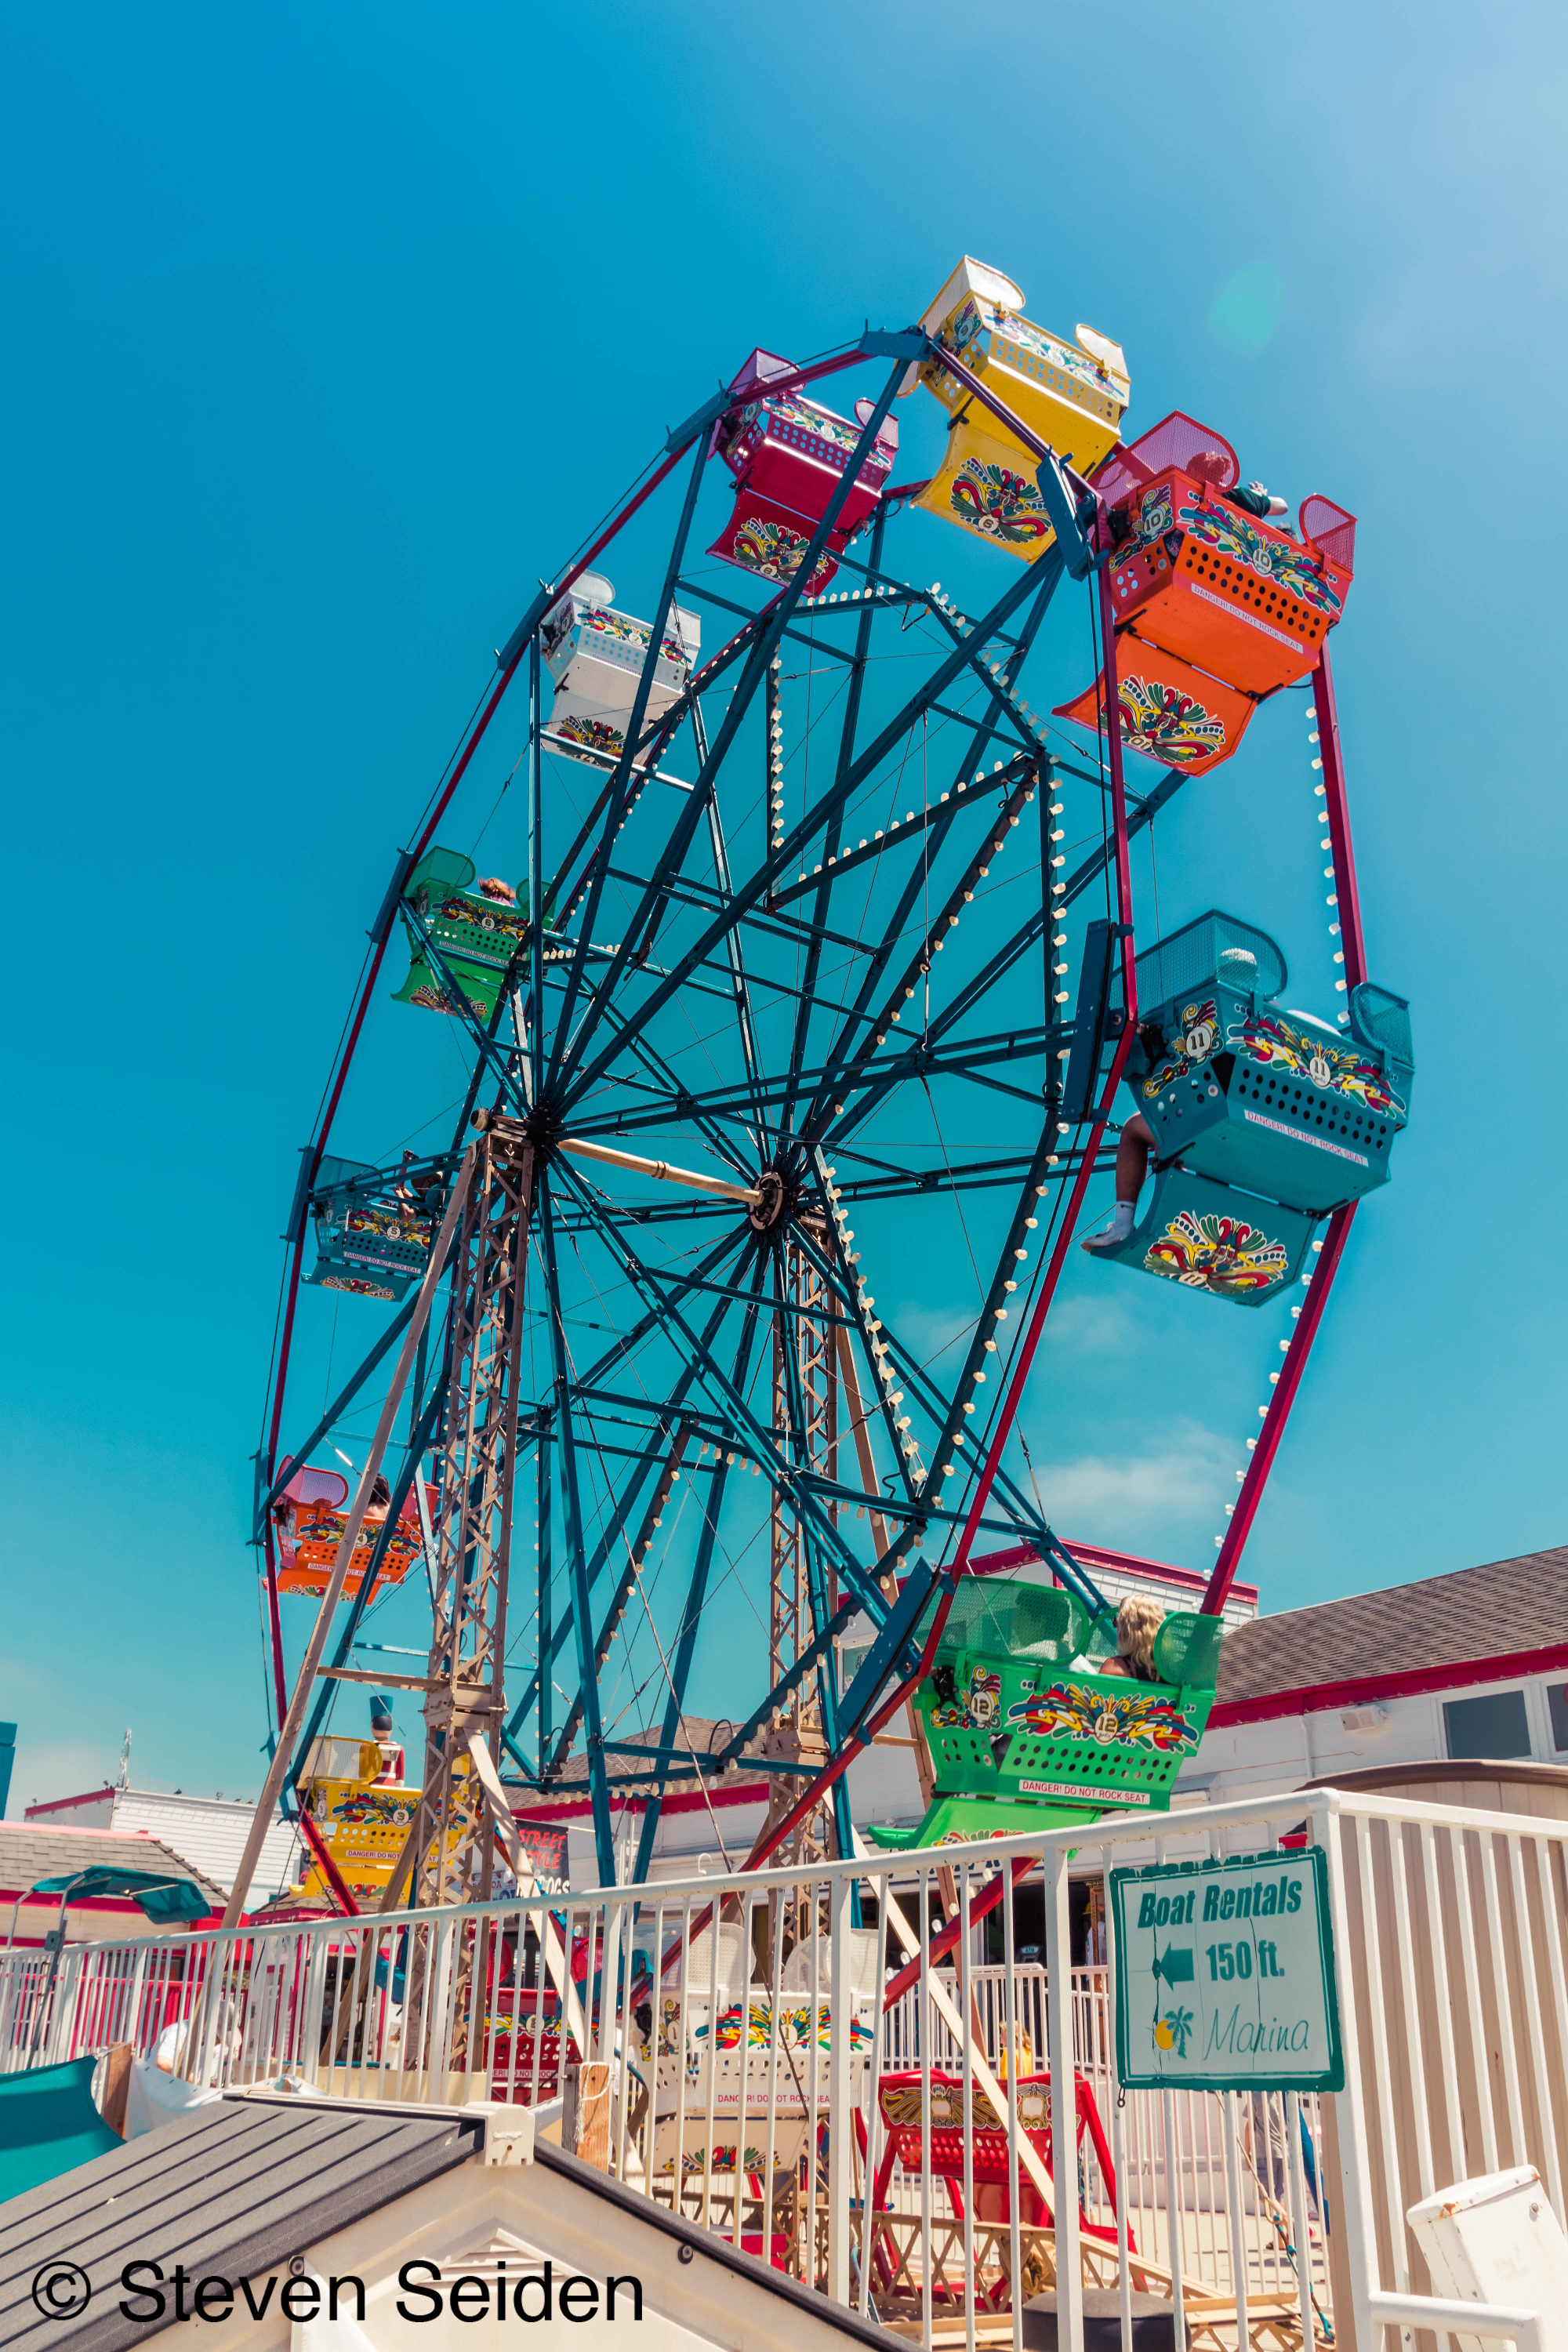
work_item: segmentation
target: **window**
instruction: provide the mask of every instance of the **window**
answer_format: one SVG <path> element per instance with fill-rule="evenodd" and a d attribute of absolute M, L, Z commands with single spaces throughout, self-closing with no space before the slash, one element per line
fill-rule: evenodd
<path fill-rule="evenodd" d="M 1523 1690 L 1514 1690 L 1446 1702 L 1443 1708 L 1448 1757 L 1458 1759 L 1493 1759 L 1530 1756 L 1531 1743 Z"/>
<path fill-rule="evenodd" d="M 1553 1748 L 1560 1751 L 1568 1750 L 1568 1684 L 1548 1686 L 1547 1696 Z"/>

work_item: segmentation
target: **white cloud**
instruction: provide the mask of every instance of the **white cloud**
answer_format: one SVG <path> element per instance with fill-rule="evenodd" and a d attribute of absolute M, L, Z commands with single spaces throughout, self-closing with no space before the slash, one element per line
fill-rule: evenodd
<path fill-rule="evenodd" d="M 1046 1348 L 1065 1346 L 1085 1353 L 1126 1353 L 1137 1346 L 1139 1334 L 1135 1324 L 1123 1303 L 1098 1296 L 1081 1296 L 1054 1300 L 1045 1328 L 1043 1343 Z"/>
<path fill-rule="evenodd" d="M 1201 1540 L 1205 1526 L 1211 1535 L 1224 1528 L 1223 1507 L 1234 1495 L 1235 1444 L 1195 1423 L 1181 1423 L 1165 1432 L 1159 1449 L 1126 1454 L 1087 1454 L 1056 1465 L 1036 1454 L 1042 1496 L 1051 1523 L 1065 1538 L 1101 1543 L 1109 1548 L 1148 1549 L 1153 1556 L 1167 1557 Z"/>
<path fill-rule="evenodd" d="M 28 1805 L 88 1793 L 112 1784 L 119 1777 L 121 1747 L 89 1740 L 33 1740 L 19 1733 L 5 1818 L 12 1822 L 22 1820 Z M 143 1790 L 170 1793 L 175 1784 L 137 1769 L 132 1748 L 132 1784 Z M 203 1786 L 199 1793 L 214 1793 Z"/>
<path fill-rule="evenodd" d="M 21 1820 L 28 1804 L 99 1790 L 116 1778 L 119 1756 L 88 1741 L 38 1742 L 18 1738 L 5 1817 L 12 1822 Z"/>

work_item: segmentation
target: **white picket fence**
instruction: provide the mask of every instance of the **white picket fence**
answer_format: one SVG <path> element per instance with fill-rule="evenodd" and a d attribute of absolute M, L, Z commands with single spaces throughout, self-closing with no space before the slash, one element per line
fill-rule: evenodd
<path fill-rule="evenodd" d="M 1430 2284 L 1403 2217 L 1410 2205 L 1449 2180 L 1534 2162 L 1561 2220 L 1568 2166 L 1568 1835 L 1552 1822 L 1423 1807 L 1327 1790 L 1170 1817 L 1068 1831 L 818 1867 L 807 1886 L 781 1871 L 374 1919 L 120 1941 L 0 1955 L 0 2072 L 129 2043 L 198 2093 L 291 2079 L 331 2095 L 381 2100 L 522 2099 L 602 2168 L 924 2343 L 1022 2345 L 1021 2304 L 1042 2284 L 1056 2284 L 1068 2343 L 1080 2347 L 1083 2284 L 1134 2291 L 1168 2294 L 1200 2352 L 1319 2346 L 1364 2352 Z M 1135 1860 L 1264 1852 L 1303 1832 L 1326 1854 L 1348 2083 L 1337 2095 L 1117 2090 L 1112 1971 L 1068 1969 L 1067 2002 L 1050 2000 L 1055 1963 L 1068 1955 L 1068 1875 Z M 904 1958 L 889 1920 L 895 1880 L 920 1917 L 951 1869 L 963 1916 L 1015 1854 L 1038 1855 L 1045 1884 L 1046 1965 L 1016 1962 L 1012 1895 L 1001 1904 L 1003 1964 L 972 1965 L 973 1934 L 887 2003 L 881 1990 Z M 1075 2142 L 1048 2230 L 1031 2201 L 1048 2099 L 1053 2151 Z M 876 1930 L 853 1928 L 856 1885 L 878 1900 Z M 900 2115 L 905 2162 L 888 2155 Z"/>

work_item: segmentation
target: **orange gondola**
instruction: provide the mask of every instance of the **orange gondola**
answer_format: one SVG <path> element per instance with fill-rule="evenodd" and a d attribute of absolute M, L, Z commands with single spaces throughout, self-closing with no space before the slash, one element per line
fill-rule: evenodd
<path fill-rule="evenodd" d="M 1237 454 L 1219 434 L 1178 412 L 1106 461 L 1094 484 L 1107 509 L 1112 541 L 1109 584 L 1118 641 L 1117 665 L 1123 738 L 1130 747 L 1196 774 L 1234 754 L 1256 704 L 1316 669 L 1327 633 L 1342 617 L 1352 577 L 1355 518 L 1321 495 L 1303 500 L 1296 532 L 1280 522 L 1285 504 L 1257 484 L 1241 486 Z M 1055 712 L 1089 727 L 1101 724 L 1102 680 Z"/>
<path fill-rule="evenodd" d="M 306 1466 L 294 1472 L 274 1507 L 279 1552 L 279 1591 L 319 1597 L 324 1592 L 347 1523 L 349 1480 L 337 1471 Z M 409 1492 L 377 1573 L 376 1589 L 402 1583 L 423 1549 L 416 1496 Z M 367 1507 L 343 1588 L 345 1598 L 357 1596 L 389 1512 L 384 1482 L 376 1481 L 381 1498 Z M 426 1487 L 426 1508 L 434 1502 L 434 1488 Z"/>
<path fill-rule="evenodd" d="M 1161 650 L 1124 637 L 1118 644 L 1118 698 L 1123 745 L 1191 775 L 1201 774 L 1232 756 L 1258 705 L 1252 698 Z M 1091 729 L 1101 725 L 1103 681 L 1099 678 L 1070 702 L 1058 707 L 1054 714 Z"/>

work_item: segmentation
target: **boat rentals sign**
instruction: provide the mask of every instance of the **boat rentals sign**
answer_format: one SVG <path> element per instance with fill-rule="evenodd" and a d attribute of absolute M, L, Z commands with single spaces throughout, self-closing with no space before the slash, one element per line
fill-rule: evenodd
<path fill-rule="evenodd" d="M 1318 1848 L 1203 1862 L 1112 1870 L 1110 1880 L 1115 1952 L 1117 2074 L 1122 2086 L 1248 2090 L 1337 2091 L 1344 2085 L 1324 1853 Z"/>

